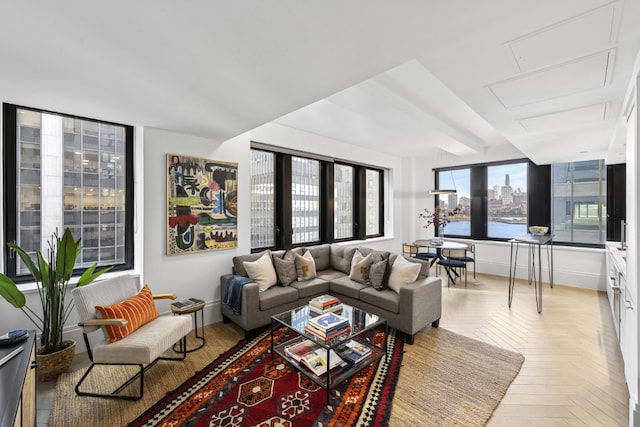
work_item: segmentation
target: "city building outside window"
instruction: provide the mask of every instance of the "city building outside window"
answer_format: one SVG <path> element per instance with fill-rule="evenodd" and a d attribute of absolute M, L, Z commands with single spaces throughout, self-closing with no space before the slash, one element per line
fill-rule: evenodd
<path fill-rule="evenodd" d="M 336 240 L 345 239 L 353 238 L 354 212 L 354 167 L 341 164 L 334 164 L 334 237 Z"/>
<path fill-rule="evenodd" d="M 487 167 L 487 237 L 492 238 L 514 238 L 526 234 L 528 221 L 527 169 L 528 163 L 515 163 Z"/>
<path fill-rule="evenodd" d="M 251 247 L 256 248 L 271 247 L 275 246 L 275 157 L 274 153 L 257 150 L 251 150 L 251 175 L 250 179 L 251 191 Z"/>
<path fill-rule="evenodd" d="M 294 156 L 291 158 L 292 170 L 292 204 L 291 208 L 292 214 L 292 222 L 293 230 L 292 243 L 296 244 L 320 241 L 320 162 L 317 160 Z"/>
<path fill-rule="evenodd" d="M 471 236 L 471 214 L 470 169 L 455 169 L 438 172 L 438 188 L 445 189 L 456 189 L 456 194 L 438 195 L 439 207 L 448 211 L 452 211 L 457 208 L 460 208 L 457 214 L 449 218 L 449 222 L 444 230 L 445 235 L 458 236 Z"/>
<path fill-rule="evenodd" d="M 75 239 L 81 238 L 82 250 L 76 262 L 76 269 L 86 268 L 96 262 L 101 266 L 113 266 L 117 268 L 133 268 L 133 127 L 4 104 L 5 134 L 6 154 L 4 158 L 7 223 L 6 235 L 7 241 L 14 241 L 35 258 L 35 249 L 47 254 L 46 242 L 56 230 L 60 235 L 68 226 Z M 17 279 L 29 273 L 24 265 L 10 252 L 6 263 L 8 275 Z"/>
<path fill-rule="evenodd" d="M 574 162 L 555 164 L 551 165 L 552 175 L 552 231 L 555 241 L 559 242 L 593 244 L 604 244 L 606 237 L 606 191 L 607 187 L 606 178 L 606 167 L 603 160 L 591 160 L 593 161 Z"/>

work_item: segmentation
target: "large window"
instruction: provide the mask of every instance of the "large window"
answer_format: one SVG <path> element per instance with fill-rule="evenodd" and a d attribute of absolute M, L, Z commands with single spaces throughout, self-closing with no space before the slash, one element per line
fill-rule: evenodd
<path fill-rule="evenodd" d="M 553 239 L 560 242 L 594 244 L 604 244 L 606 237 L 606 169 L 603 160 L 564 163 L 552 165 L 552 231 L 555 235 Z"/>
<path fill-rule="evenodd" d="M 487 198 L 488 202 L 487 211 L 487 236 L 491 238 L 513 238 L 527 234 L 528 211 L 527 178 L 527 163 L 514 163 L 487 167 Z"/>
<path fill-rule="evenodd" d="M 5 196 L 5 235 L 7 241 L 14 241 L 34 257 L 36 248 L 46 254 L 46 242 L 57 229 L 61 233 L 67 226 L 75 238 L 81 238 L 82 251 L 76 265 L 76 269 L 83 269 L 96 262 L 101 266 L 113 266 L 117 268 L 132 268 L 133 261 L 133 127 L 5 104 L 3 109 L 5 152 L 4 162 Z M 6 269 L 8 275 L 18 280 L 28 277 L 28 270 L 11 252 L 7 250 Z"/>
<path fill-rule="evenodd" d="M 253 143 L 251 158 L 251 248 L 256 251 L 266 248 L 288 248 L 305 244 L 363 239 L 384 235 L 383 216 L 384 209 L 383 170 L 343 161 L 335 161 L 306 153 L 300 153 L 289 150 L 278 151 L 276 147 Z"/>
<path fill-rule="evenodd" d="M 537 167 L 527 160 L 513 160 L 513 161 L 461 166 L 436 170 L 436 183 L 438 189 L 455 189 L 456 194 L 439 194 L 436 199 L 437 206 L 448 211 L 458 208 L 458 213 L 451 217 L 444 231 L 446 236 L 455 237 L 466 237 L 474 239 L 509 239 L 526 234 L 529 219 L 529 195 L 528 188 L 529 174 L 537 171 Z M 546 207 L 539 204 L 538 209 L 542 210 Z"/>

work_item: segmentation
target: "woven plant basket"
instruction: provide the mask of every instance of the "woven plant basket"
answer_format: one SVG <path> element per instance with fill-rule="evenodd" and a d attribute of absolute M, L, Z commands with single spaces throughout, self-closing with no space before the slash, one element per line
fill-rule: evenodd
<path fill-rule="evenodd" d="M 67 372 L 74 358 L 76 342 L 73 340 L 67 340 L 63 342 L 64 348 L 56 352 L 48 354 L 39 354 L 43 347 L 40 347 L 36 353 L 37 370 L 37 376 L 38 380 L 43 382 L 53 380 L 57 378 L 59 374 Z"/>

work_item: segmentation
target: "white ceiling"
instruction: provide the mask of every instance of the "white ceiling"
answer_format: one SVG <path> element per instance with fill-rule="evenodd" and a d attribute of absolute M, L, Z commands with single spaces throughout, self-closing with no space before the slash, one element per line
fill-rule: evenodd
<path fill-rule="evenodd" d="M 441 2 L 423 0 L 302 2 L 298 0 L 188 1 L 150 0 L 95 2 L 80 0 L 11 2 L 0 0 L 0 101 L 137 125 L 163 128 L 224 141 L 270 121 L 400 156 L 425 155 L 436 147 L 461 157 L 509 144 L 537 163 L 608 157 L 609 164 L 623 160 L 624 140 L 614 134 L 640 49 L 640 1 L 554 0 L 501 0 Z"/>

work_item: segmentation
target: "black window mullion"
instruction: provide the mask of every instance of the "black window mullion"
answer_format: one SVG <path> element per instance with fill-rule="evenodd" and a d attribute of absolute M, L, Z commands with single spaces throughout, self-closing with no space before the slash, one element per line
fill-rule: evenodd
<path fill-rule="evenodd" d="M 354 238 L 360 240 L 366 240 L 366 226 L 367 222 L 366 215 L 366 167 L 355 167 L 354 174 L 354 185 L 356 190 L 354 196 Z"/>
<path fill-rule="evenodd" d="M 475 167 L 470 169 L 470 194 L 471 200 L 470 204 L 471 216 L 470 233 L 472 239 L 486 239 L 487 237 L 488 192 L 487 171 L 486 165 L 479 167 Z"/>
<path fill-rule="evenodd" d="M 292 245 L 292 237 L 293 233 L 292 226 L 292 176 L 291 155 L 287 154 L 276 153 L 276 157 L 275 164 L 276 164 L 275 183 L 276 190 L 275 201 L 276 208 L 275 217 L 276 230 L 275 243 L 276 248 L 290 248 Z"/>
<path fill-rule="evenodd" d="M 3 104 L 3 155 L 4 185 L 3 194 L 6 195 L 4 206 L 4 220 L 5 242 L 15 242 L 17 239 L 17 218 L 18 214 L 16 205 L 17 189 L 17 170 L 18 166 L 17 157 L 17 109 L 15 105 Z M 15 253 L 9 250 L 4 250 L 5 260 L 4 258 L 6 274 L 10 277 L 16 277 L 16 257 Z M 13 162 L 8 160 L 13 158 Z"/>
<path fill-rule="evenodd" d="M 335 219 L 334 176 L 334 163 L 330 162 L 321 162 L 321 173 L 322 175 L 320 193 L 320 213 L 321 217 L 320 226 L 320 240 L 329 244 L 335 240 L 335 223 L 334 225 Z"/>

